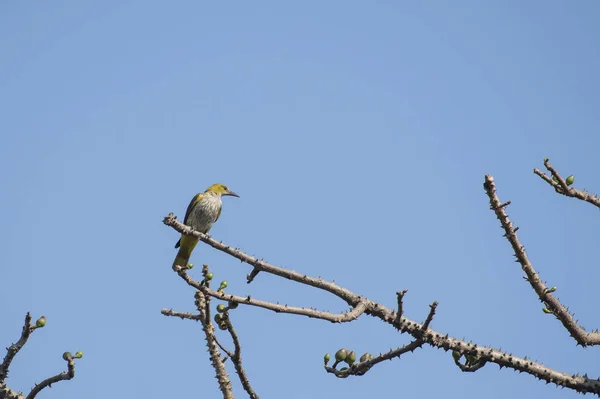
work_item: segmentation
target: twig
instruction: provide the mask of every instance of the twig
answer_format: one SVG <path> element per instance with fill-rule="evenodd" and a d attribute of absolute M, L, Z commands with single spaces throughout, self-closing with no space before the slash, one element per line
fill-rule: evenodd
<path fill-rule="evenodd" d="M 362 375 L 375 365 L 384 361 L 400 357 L 403 353 L 411 352 L 420 347 L 425 343 L 419 340 L 415 340 L 408 344 L 375 357 L 366 361 L 353 364 L 351 367 L 344 370 L 339 370 L 333 367 L 325 366 L 325 368 L 328 373 L 332 373 L 339 377 L 343 378 L 352 375 Z"/>
<path fill-rule="evenodd" d="M 403 299 L 404 295 L 409 291 L 405 289 L 406 290 L 399 291 L 395 294 L 397 294 L 397 312 L 395 322 L 398 326 L 400 324 L 402 315 L 403 315 Z"/>
<path fill-rule="evenodd" d="M 425 331 L 428 329 L 431 322 L 432 321 L 435 314 L 438 303 L 439 302 L 435 301 L 430 305 L 430 310 L 426 319 L 422 327 L 423 331 Z"/>
<path fill-rule="evenodd" d="M 490 201 L 490 206 L 500 221 L 505 232 L 505 236 L 511 245 L 516 257 L 527 277 L 527 280 L 538 296 L 541 301 L 545 303 L 547 307 L 561 322 L 577 343 L 583 346 L 600 344 L 600 334 L 597 332 L 586 332 L 585 329 L 579 326 L 568 311 L 551 292 L 541 280 L 529 260 L 524 247 L 520 242 L 513 226 L 506 213 L 505 208 L 499 207 L 500 201 L 496 193 L 496 189 L 493 177 L 486 174 L 484 186 Z"/>
<path fill-rule="evenodd" d="M 187 274 L 186 270 L 177 266 L 177 272 L 189 285 L 201 291 L 205 294 L 222 300 L 232 302 L 264 308 L 279 313 L 287 313 L 308 316 L 306 317 L 321 319 L 336 323 L 350 322 L 356 319 L 366 311 L 367 305 L 365 301 L 361 301 L 349 311 L 336 314 L 309 308 L 296 307 L 269 302 L 255 299 L 250 296 L 244 297 L 228 294 L 223 291 L 215 291 L 200 282 L 194 280 Z"/>
<path fill-rule="evenodd" d="M 26 343 L 28 340 L 31 333 L 34 329 L 31 323 L 32 318 L 30 312 L 27 312 L 25 320 L 20 339 L 14 344 L 13 344 L 7 348 L 7 353 L 0 367 L 0 382 L 2 382 L 7 378 L 9 370 L 10 365 L 15 356 Z"/>
<path fill-rule="evenodd" d="M 241 349 L 241 345 L 237 333 L 234 328 L 230 320 L 228 311 L 224 313 L 225 316 L 224 321 L 231 336 L 235 348 L 233 356 L 230 356 L 240 380 L 241 383 L 244 389 L 252 399 L 258 399 L 259 397 L 253 389 L 250 383 L 244 368 L 242 364 Z"/>
<path fill-rule="evenodd" d="M 178 317 L 182 319 L 188 319 L 198 321 L 202 320 L 201 319 L 201 315 L 199 314 L 194 314 L 185 312 L 181 312 L 173 311 L 173 309 L 162 309 L 160 313 L 166 316 Z"/>
<path fill-rule="evenodd" d="M 65 373 L 64 371 L 54 376 L 48 378 L 44 380 L 35 386 L 27 396 L 26 399 L 34 399 L 39 392 L 43 389 L 47 387 L 51 387 L 51 384 L 61 381 L 69 380 L 75 377 L 75 363 L 73 358 L 69 357 L 66 361 L 67 361 L 67 370 Z"/>
<path fill-rule="evenodd" d="M 235 355 L 230 351 L 223 345 L 220 342 L 215 335 L 215 340 L 220 349 L 228 356 L 223 359 L 223 362 L 226 362 L 226 360 L 231 358 Z"/>
<path fill-rule="evenodd" d="M 544 161 L 545 167 L 556 180 L 554 180 L 543 172 L 536 168 L 532 171 L 550 185 L 555 188 L 555 191 L 560 194 L 587 202 L 599 208 L 600 208 L 600 197 L 582 190 L 575 189 L 574 187 L 569 187 L 566 182 L 554 168 L 550 163 L 548 157 Z"/>

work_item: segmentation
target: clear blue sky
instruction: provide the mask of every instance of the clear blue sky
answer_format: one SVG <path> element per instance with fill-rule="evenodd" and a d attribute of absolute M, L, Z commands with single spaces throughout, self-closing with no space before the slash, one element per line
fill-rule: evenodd
<path fill-rule="evenodd" d="M 85 351 L 75 378 L 39 395 L 45 398 L 110 398 L 219 397 L 199 324 L 160 316 L 161 307 L 193 312 L 193 292 L 171 270 L 177 234 L 160 221 L 171 210 L 182 218 L 191 196 L 215 182 L 226 182 L 241 198 L 226 198 L 221 219 L 212 231 L 214 237 L 274 263 L 331 280 L 392 307 L 398 290 L 407 289 L 406 316 L 423 321 L 432 300 L 441 302 L 432 328 L 535 359 L 566 372 L 600 375 L 599 348 L 579 348 L 556 320 L 546 314 L 514 261 L 482 188 L 484 173 L 495 175 L 501 199 L 514 201 L 509 210 L 534 265 L 587 329 L 598 328 L 598 211 L 587 204 L 558 196 L 531 172 L 548 156 L 561 172 L 576 174 L 576 187 L 600 192 L 597 158 L 599 145 L 600 5 L 596 2 L 435 2 L 242 2 L 238 3 L 139 1 L 3 1 L 0 7 L 0 201 L 4 226 L 0 230 L 0 346 L 17 340 L 25 312 L 48 316 L 48 326 L 35 334 L 13 363 L 9 386 L 22 390 L 63 369 L 62 351 Z M 368 397 L 580 397 L 492 364 L 473 374 L 460 373 L 447 353 L 429 347 L 378 367 L 362 378 L 337 379 L 322 370 L 322 354 L 344 347 L 377 353 L 407 342 L 409 338 L 368 317 L 346 326 L 254 309 L 240 308 L 231 315 L 244 344 L 244 360 L 255 389 L 263 398 Z M 210 264 L 218 280 L 228 279 L 231 293 L 340 312 L 346 305 L 328 295 L 262 274 L 253 285 L 244 284 L 249 267 L 201 244 L 191 260 Z"/>

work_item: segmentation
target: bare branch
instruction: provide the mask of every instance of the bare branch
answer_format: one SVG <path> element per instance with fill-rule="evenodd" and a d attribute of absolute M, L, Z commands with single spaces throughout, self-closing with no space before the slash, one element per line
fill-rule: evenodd
<path fill-rule="evenodd" d="M 507 215 L 504 207 L 500 207 L 500 201 L 496 193 L 496 189 L 493 177 L 486 174 L 484 187 L 489 198 L 491 208 L 495 213 L 501 224 L 505 232 L 505 236 L 511 245 L 516 257 L 527 277 L 527 280 L 538 296 L 541 301 L 545 303 L 548 310 L 556 316 L 578 344 L 583 346 L 600 344 L 600 334 L 597 332 L 586 332 L 584 328 L 579 326 L 568 311 L 566 307 L 562 305 L 556 297 L 551 294 L 553 290 L 548 288 L 540 279 L 529 260 L 524 247 L 520 242 L 513 226 Z"/>
<path fill-rule="evenodd" d="M 339 370 L 334 367 L 329 367 L 325 364 L 325 368 L 328 373 L 332 373 L 341 378 L 344 378 L 350 375 L 362 375 L 364 374 L 375 365 L 389 359 L 398 358 L 404 353 L 411 352 L 420 347 L 425 343 L 419 340 L 416 340 L 408 344 L 375 357 L 369 360 L 353 364 L 352 366 L 344 370 Z"/>
<path fill-rule="evenodd" d="M 223 362 L 227 362 L 226 361 L 234 356 L 234 354 L 230 351 L 223 345 L 221 344 L 219 340 L 215 337 L 216 342 L 220 349 L 227 355 L 223 360 Z"/>
<path fill-rule="evenodd" d="M 32 332 L 39 328 L 44 327 L 47 319 L 43 316 L 38 319 L 34 325 L 31 324 L 31 315 L 28 311 L 25 318 L 25 321 L 19 341 L 7 348 L 7 353 L 2 364 L 0 366 L 0 398 L 12 399 L 34 399 L 40 391 L 54 383 L 72 379 L 75 375 L 75 368 L 74 358 L 81 358 L 84 353 L 78 352 L 74 357 L 68 352 L 64 352 L 63 357 L 67 362 L 67 371 L 62 372 L 54 376 L 50 377 L 35 385 L 29 394 L 25 398 L 23 394 L 15 392 L 8 388 L 4 381 L 7 378 L 10 365 L 15 356 L 27 342 Z"/>
<path fill-rule="evenodd" d="M 198 321 L 202 320 L 201 319 L 201 315 L 199 314 L 194 314 L 185 312 L 181 312 L 173 311 L 173 309 L 162 309 L 160 313 L 166 316 L 178 317 L 182 319 L 188 319 Z"/>
<path fill-rule="evenodd" d="M 264 308 L 279 313 L 287 313 L 301 315 L 313 318 L 321 319 L 336 323 L 349 322 L 354 320 L 364 313 L 367 307 L 366 302 L 361 301 L 349 311 L 336 314 L 309 308 L 296 307 L 269 302 L 255 299 L 249 296 L 244 297 L 228 294 L 223 291 L 215 291 L 209 288 L 201 282 L 194 280 L 187 274 L 186 269 L 176 266 L 178 274 L 191 286 L 210 296 L 227 301 L 248 305 Z"/>
<path fill-rule="evenodd" d="M 438 304 L 437 300 L 430 305 L 430 311 L 422 327 L 423 331 L 427 330 L 429 327 L 429 325 L 433 319 Z"/>
<path fill-rule="evenodd" d="M 238 249 L 233 248 L 221 242 L 214 240 L 210 236 L 194 230 L 190 227 L 176 220 L 176 217 L 171 213 L 163 219 L 163 223 L 173 228 L 177 231 L 183 234 L 195 237 L 214 248 L 232 256 L 247 264 L 254 266 L 257 270 L 265 272 L 323 290 L 327 291 L 339 297 L 348 303 L 352 307 L 356 306 L 360 301 L 360 297 L 349 290 L 332 283 L 319 278 L 307 276 L 291 270 L 278 267 L 246 254 Z"/>
<path fill-rule="evenodd" d="M 208 299 L 202 292 L 197 291 L 195 296 L 197 308 L 200 313 L 201 318 L 200 319 L 206 339 L 210 357 L 219 385 L 221 391 L 224 399 L 232 399 L 234 397 L 230 380 L 224 365 L 224 361 L 222 358 L 216 341 L 214 325 L 210 319 L 210 314 L 208 311 L 209 304 Z"/>
<path fill-rule="evenodd" d="M 550 163 L 548 157 L 544 161 L 545 168 L 551 173 L 552 178 L 547 175 L 543 172 L 536 168 L 532 171 L 537 175 L 554 188 L 557 193 L 570 197 L 585 201 L 599 208 L 600 208 L 600 197 L 589 193 L 583 190 L 579 190 L 569 186 L 566 182 L 554 168 Z"/>
<path fill-rule="evenodd" d="M 403 315 L 403 299 L 404 295 L 409 291 L 405 289 L 405 290 L 397 292 L 397 312 L 395 322 L 396 324 L 400 324 L 402 315 Z"/>
<path fill-rule="evenodd" d="M 43 389 L 47 387 L 51 387 L 52 384 L 61 381 L 69 380 L 75 377 L 75 363 L 73 357 L 68 357 L 67 362 L 67 372 L 62 372 L 54 376 L 50 377 L 35 385 L 35 386 L 27 396 L 26 399 L 34 399 L 39 392 Z"/>
<path fill-rule="evenodd" d="M 249 296 L 244 297 L 227 294 L 222 291 L 215 291 L 202 286 L 201 290 L 206 294 L 216 298 L 232 302 L 254 306 L 264 308 L 279 313 L 285 313 L 301 315 L 311 318 L 315 318 L 329 321 L 333 323 L 340 323 L 353 321 L 365 312 L 366 308 L 366 302 L 361 302 L 355 307 L 349 311 L 336 314 L 331 313 L 314 309 L 288 306 L 255 299 Z"/>
<path fill-rule="evenodd" d="M 590 379 L 586 376 L 573 375 L 557 371 L 536 362 L 514 356 L 493 348 L 480 346 L 442 334 L 429 328 L 423 330 L 423 324 L 408 319 L 402 316 L 398 318 L 396 312 L 385 306 L 358 295 L 347 289 L 321 279 L 308 276 L 289 270 L 278 267 L 248 255 L 239 250 L 217 241 L 202 233 L 195 231 L 189 227 L 177 221 L 173 213 L 164 218 L 163 223 L 174 228 L 178 232 L 196 237 L 201 241 L 248 264 L 262 271 L 330 292 L 347 302 L 350 306 L 355 307 L 362 301 L 366 307 L 365 313 L 377 318 L 431 346 L 470 355 L 484 361 L 530 374 L 546 382 L 569 388 L 581 393 L 594 393 L 600 397 L 600 379 Z M 179 268 L 178 272 L 181 276 L 183 269 Z M 227 295 L 222 299 L 228 299 Z"/>
<path fill-rule="evenodd" d="M 235 350 L 233 356 L 230 356 L 240 380 L 241 383 L 244 389 L 252 399 L 258 399 L 258 395 L 256 393 L 253 389 L 250 383 L 244 368 L 242 364 L 241 349 L 241 345 L 237 333 L 234 328 L 230 320 L 229 313 L 225 311 L 225 316 L 224 321 L 226 325 L 227 329 L 231 336 L 234 344 Z"/>
<path fill-rule="evenodd" d="M 15 356 L 26 343 L 27 342 L 32 331 L 34 331 L 34 328 L 31 324 L 32 317 L 29 312 L 27 312 L 22 330 L 21 336 L 17 343 L 13 344 L 7 348 L 7 353 L 0 367 L 0 382 L 2 382 L 7 378 L 9 370 L 10 365 Z"/>
<path fill-rule="evenodd" d="M 12 390 L 7 386 L 5 382 L 0 382 L 0 398 L 3 399 L 25 399 L 25 396 L 21 393 L 23 392 L 17 392 Z"/>

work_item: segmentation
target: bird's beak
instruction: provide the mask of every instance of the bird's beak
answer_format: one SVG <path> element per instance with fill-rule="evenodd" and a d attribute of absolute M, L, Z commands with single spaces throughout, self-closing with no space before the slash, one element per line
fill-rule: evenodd
<path fill-rule="evenodd" d="M 234 192 L 230 191 L 226 194 L 224 195 L 238 197 L 239 199 L 239 195 Z"/>

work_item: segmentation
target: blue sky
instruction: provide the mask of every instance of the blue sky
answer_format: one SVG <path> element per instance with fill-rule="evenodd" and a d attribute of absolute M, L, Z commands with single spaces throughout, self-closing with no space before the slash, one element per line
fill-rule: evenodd
<path fill-rule="evenodd" d="M 482 189 L 484 173 L 495 176 L 501 200 L 514 201 L 508 209 L 535 267 L 588 330 L 598 326 L 597 210 L 586 204 L 557 195 L 531 172 L 548 156 L 563 174 L 575 173 L 577 187 L 600 192 L 597 164 L 600 120 L 599 4 L 595 2 L 354 2 L 249 2 L 223 5 L 212 2 L 100 1 L 3 2 L 0 6 L 0 155 L 2 220 L 0 261 L 0 345 L 7 346 L 18 338 L 25 312 L 48 317 L 47 327 L 37 332 L 13 363 L 8 385 L 21 391 L 64 368 L 63 351 L 85 351 L 73 381 L 57 384 L 39 396 L 68 398 L 219 396 L 199 324 L 160 316 L 162 307 L 193 312 L 193 291 L 171 271 L 177 234 L 160 222 L 169 211 L 182 217 L 191 196 L 217 181 L 228 184 L 241 198 L 226 198 L 221 219 L 212 231 L 214 237 L 281 266 L 329 279 L 392 307 L 396 290 L 407 289 L 406 316 L 423 321 L 432 300 L 440 301 L 433 329 L 539 360 L 564 372 L 600 375 L 599 348 L 579 348 L 555 319 L 545 314 L 514 260 Z M 551 398 L 580 396 L 491 365 L 471 375 L 459 372 L 448 353 L 427 347 L 400 360 L 383 363 L 363 377 L 339 380 L 322 370 L 322 355 L 342 347 L 375 353 L 405 344 L 409 338 L 369 317 L 344 326 L 241 307 L 231 315 L 244 345 L 244 360 L 255 389 L 264 398 L 397 396 L 410 397 L 502 398 L 512 395 Z M 249 268 L 202 244 L 191 257 L 195 264 L 209 263 L 217 280 L 228 279 L 230 293 L 341 312 L 346 306 L 331 296 L 263 274 L 251 285 L 244 284 Z"/>

